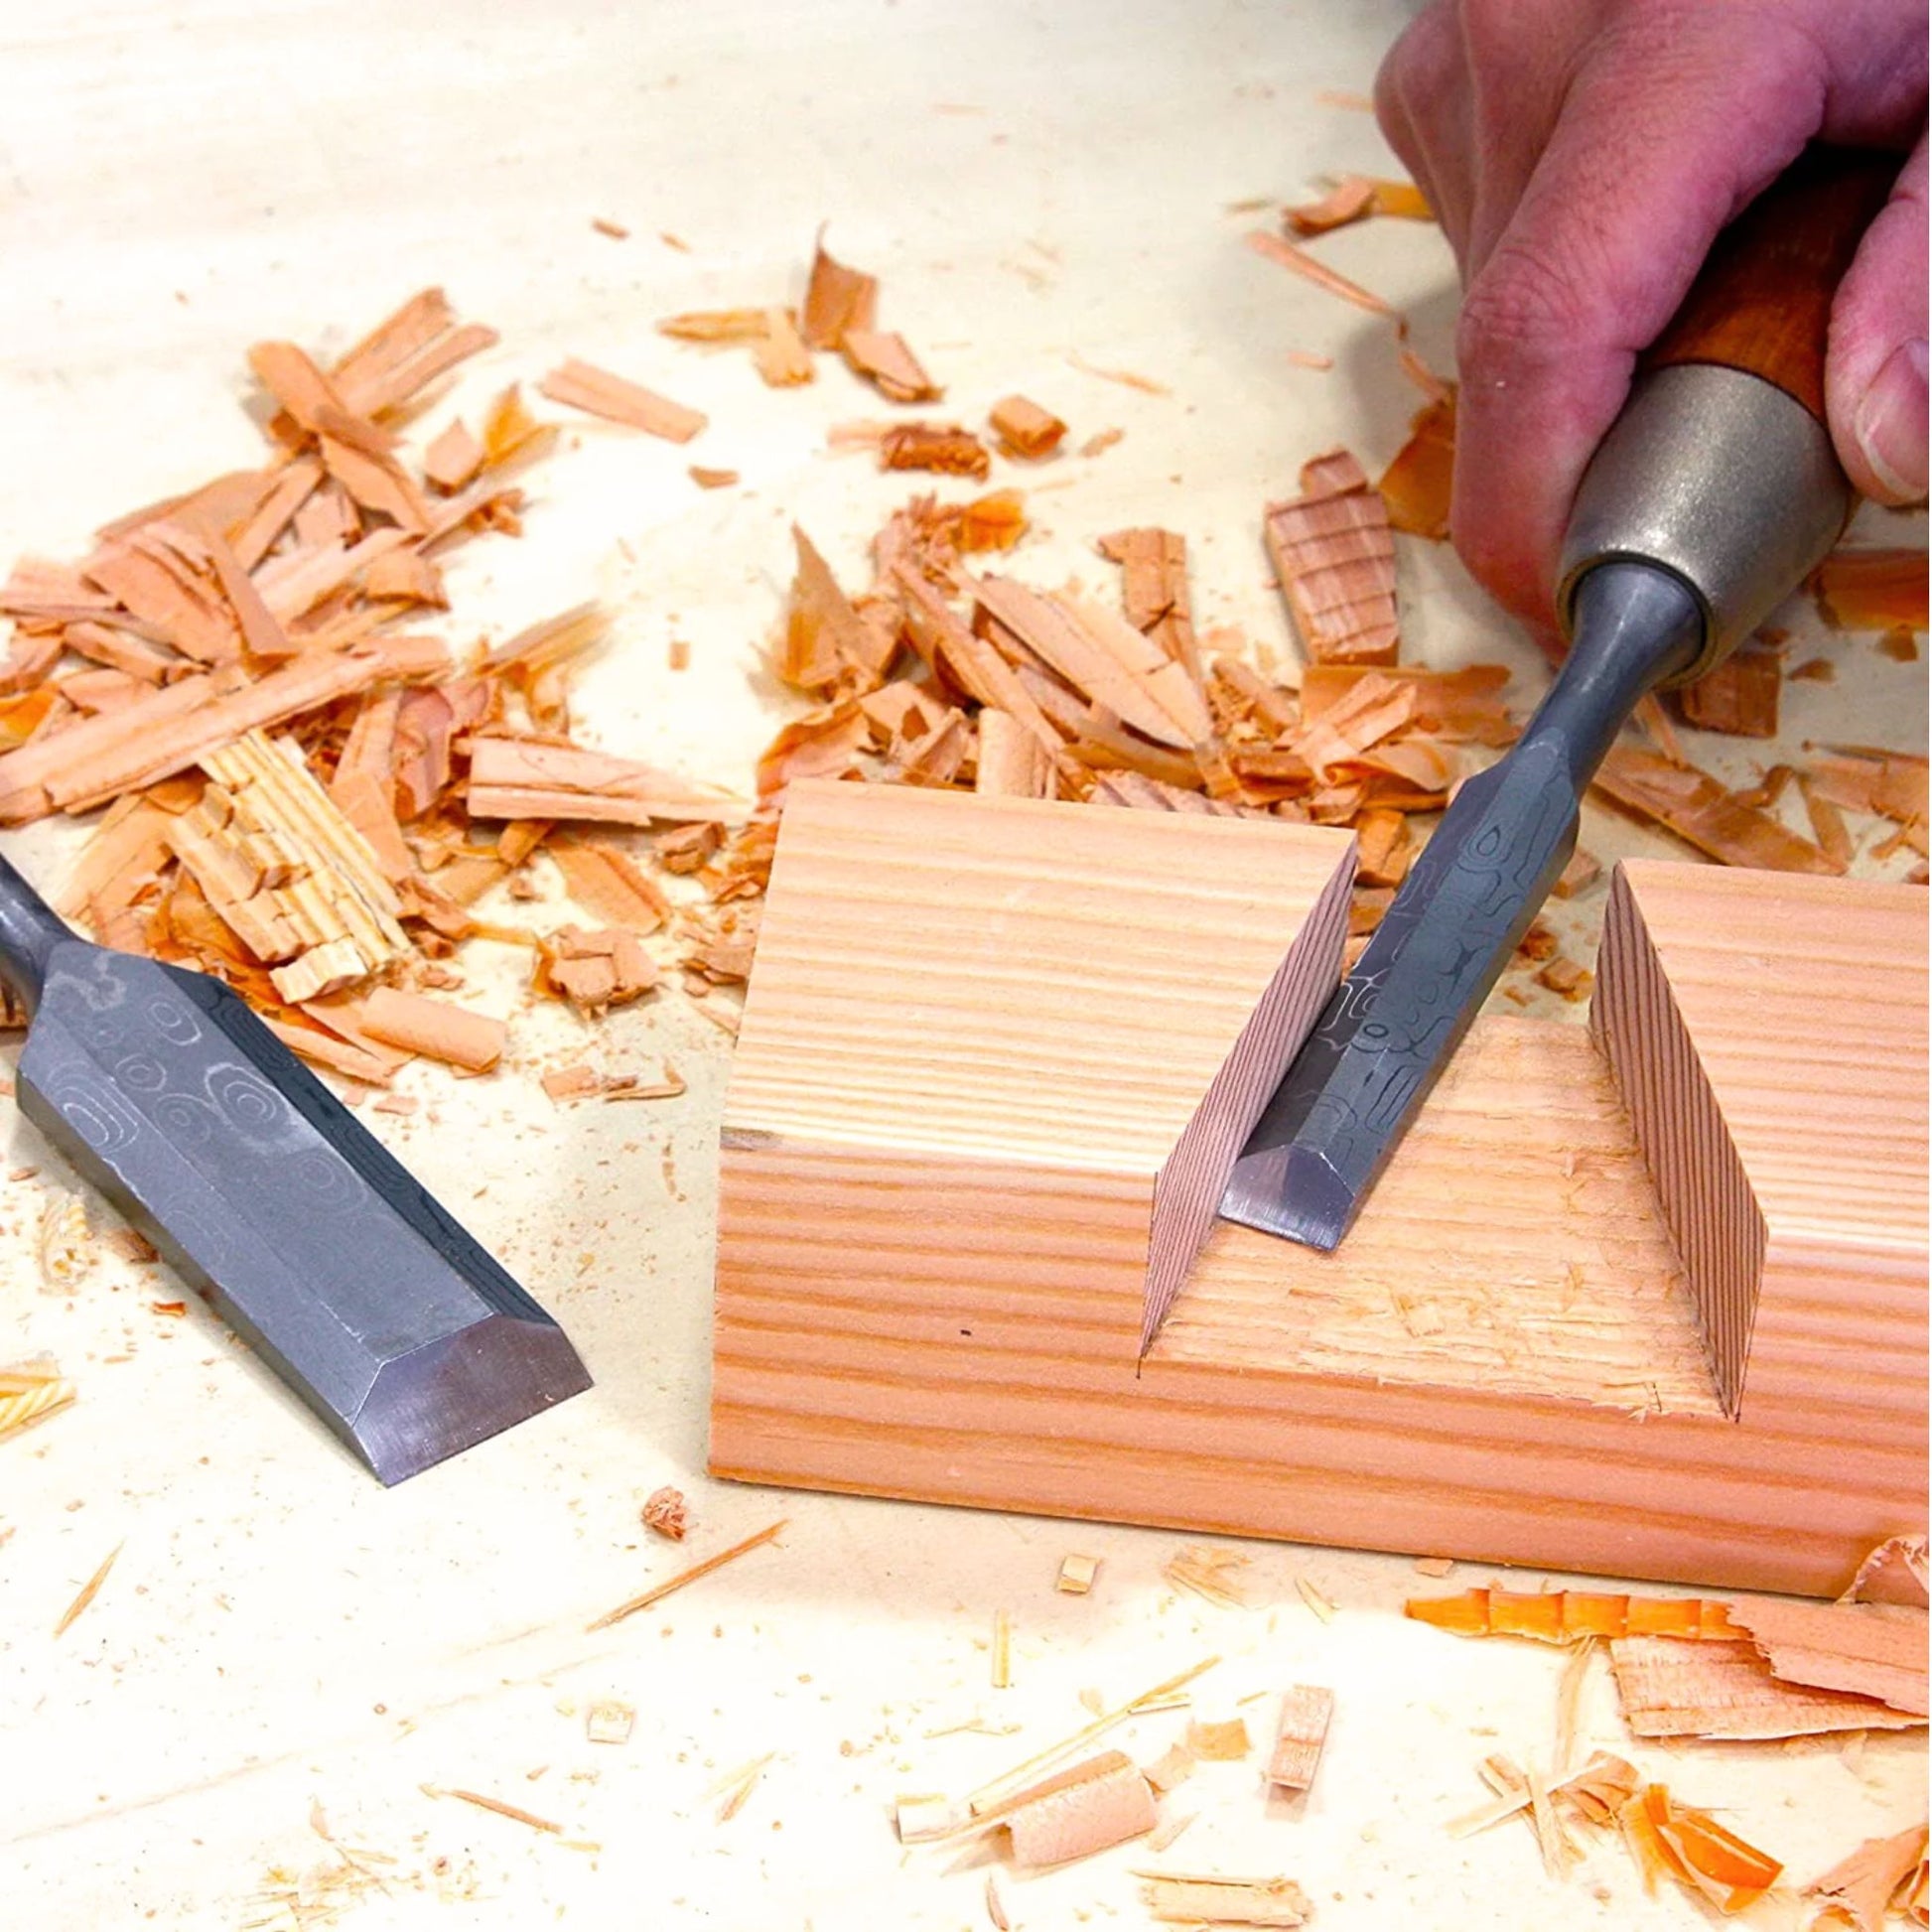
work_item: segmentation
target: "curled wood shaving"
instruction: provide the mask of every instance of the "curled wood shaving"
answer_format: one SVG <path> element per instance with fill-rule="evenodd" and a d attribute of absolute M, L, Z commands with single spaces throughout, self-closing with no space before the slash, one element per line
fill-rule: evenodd
<path fill-rule="evenodd" d="M 1014 1796 L 1004 1821 L 1011 1835 L 1015 1863 L 1029 1868 L 1065 1864 L 1151 1831 L 1158 1821 L 1152 1790 L 1129 1756 L 1110 1750 Z"/>
<path fill-rule="evenodd" d="M 1658 1636 L 1731 1640 L 1742 1634 L 1730 1618 L 1730 1603 L 1712 1599 L 1644 1596 L 1576 1591 L 1517 1592 L 1499 1588 L 1477 1588 L 1449 1596 L 1407 1599 L 1405 1615 L 1462 1636 L 1512 1635 L 1563 1644 L 1588 1637 Z"/>
<path fill-rule="evenodd" d="M 1435 541 L 1447 540 L 1449 530 L 1455 432 L 1455 403 L 1452 391 L 1431 402 L 1413 418 L 1410 437 L 1383 475 L 1377 486 L 1393 528 Z"/>
<path fill-rule="evenodd" d="M 1922 1609 L 1928 1608 L 1928 1556 L 1926 1536 L 1894 1536 L 1879 1545 L 1863 1560 L 1840 1601 L 1894 1602 Z"/>
<path fill-rule="evenodd" d="M 1923 548 L 1852 548 L 1836 551 L 1819 566 L 1812 583 L 1825 621 L 1839 628 L 1886 630 L 1899 626 L 1922 632 L 1928 627 L 1928 555 Z"/>
<path fill-rule="evenodd" d="M 986 448 L 975 435 L 957 424 L 909 423 L 890 426 L 878 442 L 881 470 L 920 470 L 983 479 L 989 474 L 990 458 Z"/>
<path fill-rule="evenodd" d="M 1928 1834 L 1923 1823 L 1887 1838 L 1865 1840 L 1842 1861 L 1803 1887 L 1805 1898 L 1827 1900 L 1830 1908 L 1823 1923 L 1839 1915 L 1858 1932 L 1880 1932 L 1887 1913 L 1905 1892 L 1925 1860 Z"/>
<path fill-rule="evenodd" d="M 1005 454 L 1027 460 L 1037 460 L 1052 454 L 1066 436 L 1066 425 L 1055 415 L 1023 395 L 1013 394 L 1002 398 L 993 405 L 989 413 L 989 420 Z"/>
<path fill-rule="evenodd" d="M 77 1385 L 61 1375 L 53 1357 L 46 1356 L 0 1368 L 0 1439 L 13 1435 L 70 1405 L 77 1398 Z"/>
<path fill-rule="evenodd" d="M 1374 214 L 1427 221 L 1435 217 L 1420 190 L 1412 182 L 1350 175 L 1337 179 L 1328 193 L 1317 202 L 1285 208 L 1284 221 L 1293 233 L 1304 236 L 1318 233 Z"/>
<path fill-rule="evenodd" d="M 59 1188 L 51 1193 L 42 1206 L 37 1242 L 42 1291 L 50 1295 L 70 1295 L 82 1284 L 94 1265 L 92 1234 L 83 1197 Z"/>
<path fill-rule="evenodd" d="M 825 251 L 821 230 L 815 249 L 799 320 L 799 334 L 812 348 L 839 349 L 847 330 L 872 331 L 876 321 L 879 286 L 876 278 L 838 262 Z"/>
<path fill-rule="evenodd" d="M 664 1485 L 653 1491 L 642 1506 L 641 1519 L 644 1526 L 672 1541 L 682 1541 L 687 1533 L 689 1519 L 687 1498 L 673 1485 Z"/>
<path fill-rule="evenodd" d="M 1744 1909 L 1766 1893 L 1782 1873 L 1783 1866 L 1718 1822 L 1709 1812 L 1675 1802 L 1662 1784 L 1649 1784 L 1632 1797 L 1619 1816 L 1648 1885 L 1654 1873 L 1663 1872 L 1727 1915 Z"/>
<path fill-rule="evenodd" d="M 904 403 L 937 400 L 943 393 L 898 334 L 846 326 L 840 334 L 838 345 L 848 364 L 893 401 Z"/>
<path fill-rule="evenodd" d="M 965 1808 L 969 1817 L 983 1823 L 1002 1810 L 1035 1773 L 1085 1747 L 1120 1724 L 1155 1708 L 1215 1667 L 1221 1659 L 1212 1655 L 1134 1698 L 1103 1713 L 1072 1735 L 1044 1748 L 969 1795 Z"/>

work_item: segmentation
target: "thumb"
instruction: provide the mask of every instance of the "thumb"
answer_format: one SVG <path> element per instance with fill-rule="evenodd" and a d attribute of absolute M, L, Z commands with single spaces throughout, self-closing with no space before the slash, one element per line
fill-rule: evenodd
<path fill-rule="evenodd" d="M 1922 135 L 1884 207 L 1867 230 L 1836 297 L 1830 329 L 1826 380 L 1827 412 L 1840 459 L 1857 489 L 1877 501 L 1895 504 L 1923 499 L 1927 493 L 1928 381 L 1927 376 L 1927 147 Z"/>

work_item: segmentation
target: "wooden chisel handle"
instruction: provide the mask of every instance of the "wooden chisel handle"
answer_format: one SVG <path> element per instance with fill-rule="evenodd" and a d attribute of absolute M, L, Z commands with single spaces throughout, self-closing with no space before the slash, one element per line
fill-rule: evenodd
<path fill-rule="evenodd" d="M 1663 682 L 1685 683 L 1714 669 L 1821 560 L 1842 533 L 1855 499 L 1825 423 L 1825 355 L 1833 297 L 1866 227 L 1888 195 L 1897 160 L 1868 152 L 1813 147 L 1722 233 L 1679 313 L 1643 359 L 1630 399 L 1595 455 L 1578 491 L 1563 547 L 1558 602 L 1568 626 L 1582 580 L 1601 563 L 1635 562 L 1669 572 L 1698 602 L 1702 639 L 1688 660 L 1680 648 Z"/>
<path fill-rule="evenodd" d="M 1709 362 L 1748 372 L 1776 385 L 1821 421 L 1825 418 L 1825 356 L 1832 300 L 1867 226 L 1885 205 L 1899 165 L 1897 156 L 1815 145 L 1721 234 L 1683 306 L 1644 359 L 1646 368 Z"/>

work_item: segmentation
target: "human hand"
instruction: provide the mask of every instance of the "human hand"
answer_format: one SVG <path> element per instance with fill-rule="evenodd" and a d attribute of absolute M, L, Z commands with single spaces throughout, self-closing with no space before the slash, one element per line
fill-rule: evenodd
<path fill-rule="evenodd" d="M 1828 354 L 1826 405 L 1841 462 L 1862 493 L 1890 504 L 1923 498 L 1927 488 L 1926 0 L 1435 0 L 1394 46 L 1377 78 L 1376 103 L 1383 129 L 1428 196 L 1455 252 L 1466 290 L 1455 345 L 1460 382 L 1451 535 L 1474 575 L 1502 602 L 1553 638 L 1556 557 L 1581 473 L 1625 399 L 1636 357 L 1676 312 L 1718 231 L 1814 140 L 1911 151 L 1888 204 L 1868 229 L 1834 303 Z"/>

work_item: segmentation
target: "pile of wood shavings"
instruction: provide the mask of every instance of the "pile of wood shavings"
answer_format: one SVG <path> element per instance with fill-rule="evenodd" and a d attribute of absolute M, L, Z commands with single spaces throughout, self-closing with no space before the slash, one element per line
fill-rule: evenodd
<path fill-rule="evenodd" d="M 501 1057 L 503 1026 L 439 997 L 463 984 L 447 959 L 472 934 L 538 944 L 532 984 L 590 1015 L 649 992 L 657 977 L 638 940 L 674 918 L 669 900 L 609 835 L 586 829 L 554 840 L 570 895 L 600 922 L 545 938 L 478 919 L 476 902 L 500 881 L 516 886 L 559 824 L 690 827 L 715 850 L 734 802 L 727 795 L 576 743 L 571 731 L 569 678 L 608 627 L 602 612 L 582 606 L 473 654 L 446 642 L 441 561 L 454 546 L 485 534 L 518 535 L 523 492 L 513 478 L 556 439 L 509 387 L 486 409 L 478 434 L 452 419 L 410 460 L 399 434 L 434 403 L 431 384 L 496 340 L 494 331 L 458 322 L 440 290 L 426 290 L 328 367 L 291 343 L 257 344 L 248 362 L 272 405 L 266 462 L 118 518 L 72 566 L 25 558 L 0 591 L 14 636 L 0 672 L 0 823 L 104 809 L 59 906 L 110 945 L 211 973 L 237 989 L 295 1051 L 356 1082 L 381 1087 L 415 1053 L 481 1071 Z M 712 919 L 693 944 L 705 986 L 738 976 Z M 626 419 L 605 396 L 636 387 L 571 363 L 598 392 L 583 405 Z M 682 440 L 703 420 L 667 404 L 668 420 L 631 423 Z"/>

